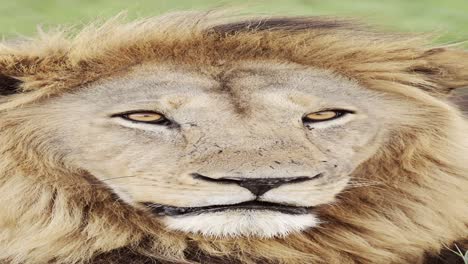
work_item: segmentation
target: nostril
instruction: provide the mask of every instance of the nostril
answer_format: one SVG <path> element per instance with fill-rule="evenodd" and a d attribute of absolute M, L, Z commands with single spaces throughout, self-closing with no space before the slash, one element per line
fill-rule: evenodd
<path fill-rule="evenodd" d="M 209 182 L 220 183 L 227 183 L 225 184 L 233 183 L 237 184 L 240 182 L 238 181 L 233 179 L 227 178 L 212 178 L 196 173 L 192 173 L 191 175 L 193 179 L 205 181 Z"/>
<path fill-rule="evenodd" d="M 192 173 L 189 175 L 191 175 L 193 179 L 208 181 L 216 181 L 216 179 L 210 178 L 206 176 L 196 173 Z"/>
<path fill-rule="evenodd" d="M 323 174 L 321 173 L 317 174 L 315 176 L 311 177 L 311 181 L 312 179 L 315 180 L 323 177 Z"/>

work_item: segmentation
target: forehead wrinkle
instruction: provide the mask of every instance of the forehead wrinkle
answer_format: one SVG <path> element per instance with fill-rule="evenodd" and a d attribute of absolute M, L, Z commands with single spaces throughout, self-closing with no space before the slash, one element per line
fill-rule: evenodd
<path fill-rule="evenodd" d="M 225 95 L 227 95 L 229 103 L 232 106 L 235 113 L 242 117 L 246 116 L 250 113 L 251 109 L 249 105 L 249 97 L 247 93 L 243 92 L 241 87 L 235 85 L 236 71 L 231 69 L 227 69 L 229 70 L 222 71 L 213 76 L 218 85 L 215 89 L 215 91 Z"/>
<path fill-rule="evenodd" d="M 265 64 L 256 62 L 245 61 L 239 63 L 218 65 L 220 66 L 211 68 L 211 76 L 218 84 L 214 89 L 215 92 L 225 94 L 228 96 L 230 104 L 233 106 L 235 112 L 241 116 L 246 117 L 251 111 L 251 95 L 253 91 L 260 91 L 268 88 L 272 86 L 277 86 L 286 82 L 285 78 L 280 73 L 284 70 L 294 70 L 300 67 L 297 66 L 293 67 L 287 65 L 280 65 L 279 69 L 269 67 Z"/>

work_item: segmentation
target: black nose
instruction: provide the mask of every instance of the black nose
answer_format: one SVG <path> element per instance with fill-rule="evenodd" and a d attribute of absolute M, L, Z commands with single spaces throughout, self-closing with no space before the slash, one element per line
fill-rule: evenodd
<path fill-rule="evenodd" d="M 270 190 L 278 187 L 282 185 L 287 184 L 298 183 L 308 181 L 321 176 L 321 174 L 316 175 L 312 177 L 304 176 L 296 177 L 274 178 L 248 178 L 236 177 L 212 178 L 200 174 L 194 173 L 191 175 L 196 179 L 218 183 L 227 184 L 236 184 L 240 186 L 249 190 L 253 195 L 260 196 Z"/>

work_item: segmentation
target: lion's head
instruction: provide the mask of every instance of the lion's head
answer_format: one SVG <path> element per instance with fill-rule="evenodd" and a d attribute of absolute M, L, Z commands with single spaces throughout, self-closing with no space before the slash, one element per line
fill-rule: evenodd
<path fill-rule="evenodd" d="M 468 219 L 462 193 L 467 191 L 466 140 L 460 130 L 466 129 L 466 123 L 456 109 L 443 98 L 448 91 L 468 84 L 467 54 L 461 51 L 418 46 L 419 40 L 378 34 L 340 21 L 312 18 L 286 18 L 220 22 L 209 15 L 194 14 L 190 20 L 184 13 L 121 26 L 112 21 L 100 28 L 88 28 L 71 40 L 62 37 L 26 42 L 3 47 L 0 57 L 0 112 L 1 154 L 0 187 L 7 196 L 2 202 L 8 213 L 0 217 L 1 242 L 9 248 L 0 257 L 13 263 L 53 261 L 64 263 L 84 261 L 102 253 L 123 248 L 152 258 L 179 261 L 201 255 L 247 262 L 257 260 L 292 262 L 363 263 L 374 255 L 383 263 L 416 260 L 426 251 L 437 251 L 441 245 L 462 238 Z M 25 230 L 31 230 L 47 242 L 30 242 L 20 247 Z M 414 239 L 414 233 L 422 230 L 424 239 Z M 408 248 L 396 250 L 403 242 Z"/>
<path fill-rule="evenodd" d="M 282 235 L 316 226 L 320 220 L 316 218 L 312 208 L 334 202 L 335 196 L 345 188 L 354 169 L 363 161 L 375 153 L 389 123 L 396 123 L 392 104 L 383 94 L 366 90 L 354 82 L 325 71 L 290 63 L 270 61 L 242 61 L 227 63 L 216 67 L 168 65 L 138 67 L 121 76 L 91 84 L 87 87 L 37 105 L 37 110 L 30 109 L 40 114 L 41 127 L 47 130 L 49 140 L 61 143 L 56 145 L 68 166 L 83 169 L 110 187 L 121 200 L 133 206 L 152 212 L 172 229 L 220 237 L 242 235 L 267 237 Z M 397 111 L 410 112 L 402 105 Z"/>

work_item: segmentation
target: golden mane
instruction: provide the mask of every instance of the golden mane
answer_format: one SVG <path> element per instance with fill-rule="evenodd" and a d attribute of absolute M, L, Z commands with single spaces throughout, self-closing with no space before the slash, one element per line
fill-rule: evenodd
<path fill-rule="evenodd" d="M 223 18 L 224 14 L 216 12 L 183 12 L 127 23 L 114 19 L 100 25 L 91 25 L 76 33 L 65 30 L 41 32 L 37 38 L 0 44 L 0 143 L 0 209 L 0 261 L 11 264 L 28 263 L 147 263 L 151 260 L 163 262 L 242 263 L 422 263 L 425 254 L 437 254 L 444 246 L 468 237 L 468 156 L 467 123 L 456 108 L 442 97 L 450 90 L 468 85 L 468 52 L 444 47 L 431 47 L 425 39 L 393 34 L 384 34 L 341 20 L 314 17 L 284 18 Z M 325 223 L 309 232 L 276 239 L 210 239 L 167 231 L 157 221 L 149 220 L 140 212 L 116 201 L 108 190 L 84 183 L 85 174 L 63 166 L 53 147 L 41 144 L 41 139 L 47 136 L 36 133 L 35 128 L 28 125 L 26 112 L 23 119 L 8 119 L 10 111 L 22 111 L 22 105 L 60 94 L 94 81 L 121 73 L 135 65 L 168 60 L 183 64 L 217 65 L 242 59 L 249 60 L 267 59 L 292 62 L 326 69 L 355 80 L 365 87 L 398 94 L 405 100 L 417 100 L 425 109 L 414 109 L 419 115 L 404 131 L 400 131 L 371 159 L 362 164 L 354 173 L 355 178 L 379 183 L 375 186 L 352 188 L 341 194 L 338 203 L 320 209 L 319 214 Z"/>

